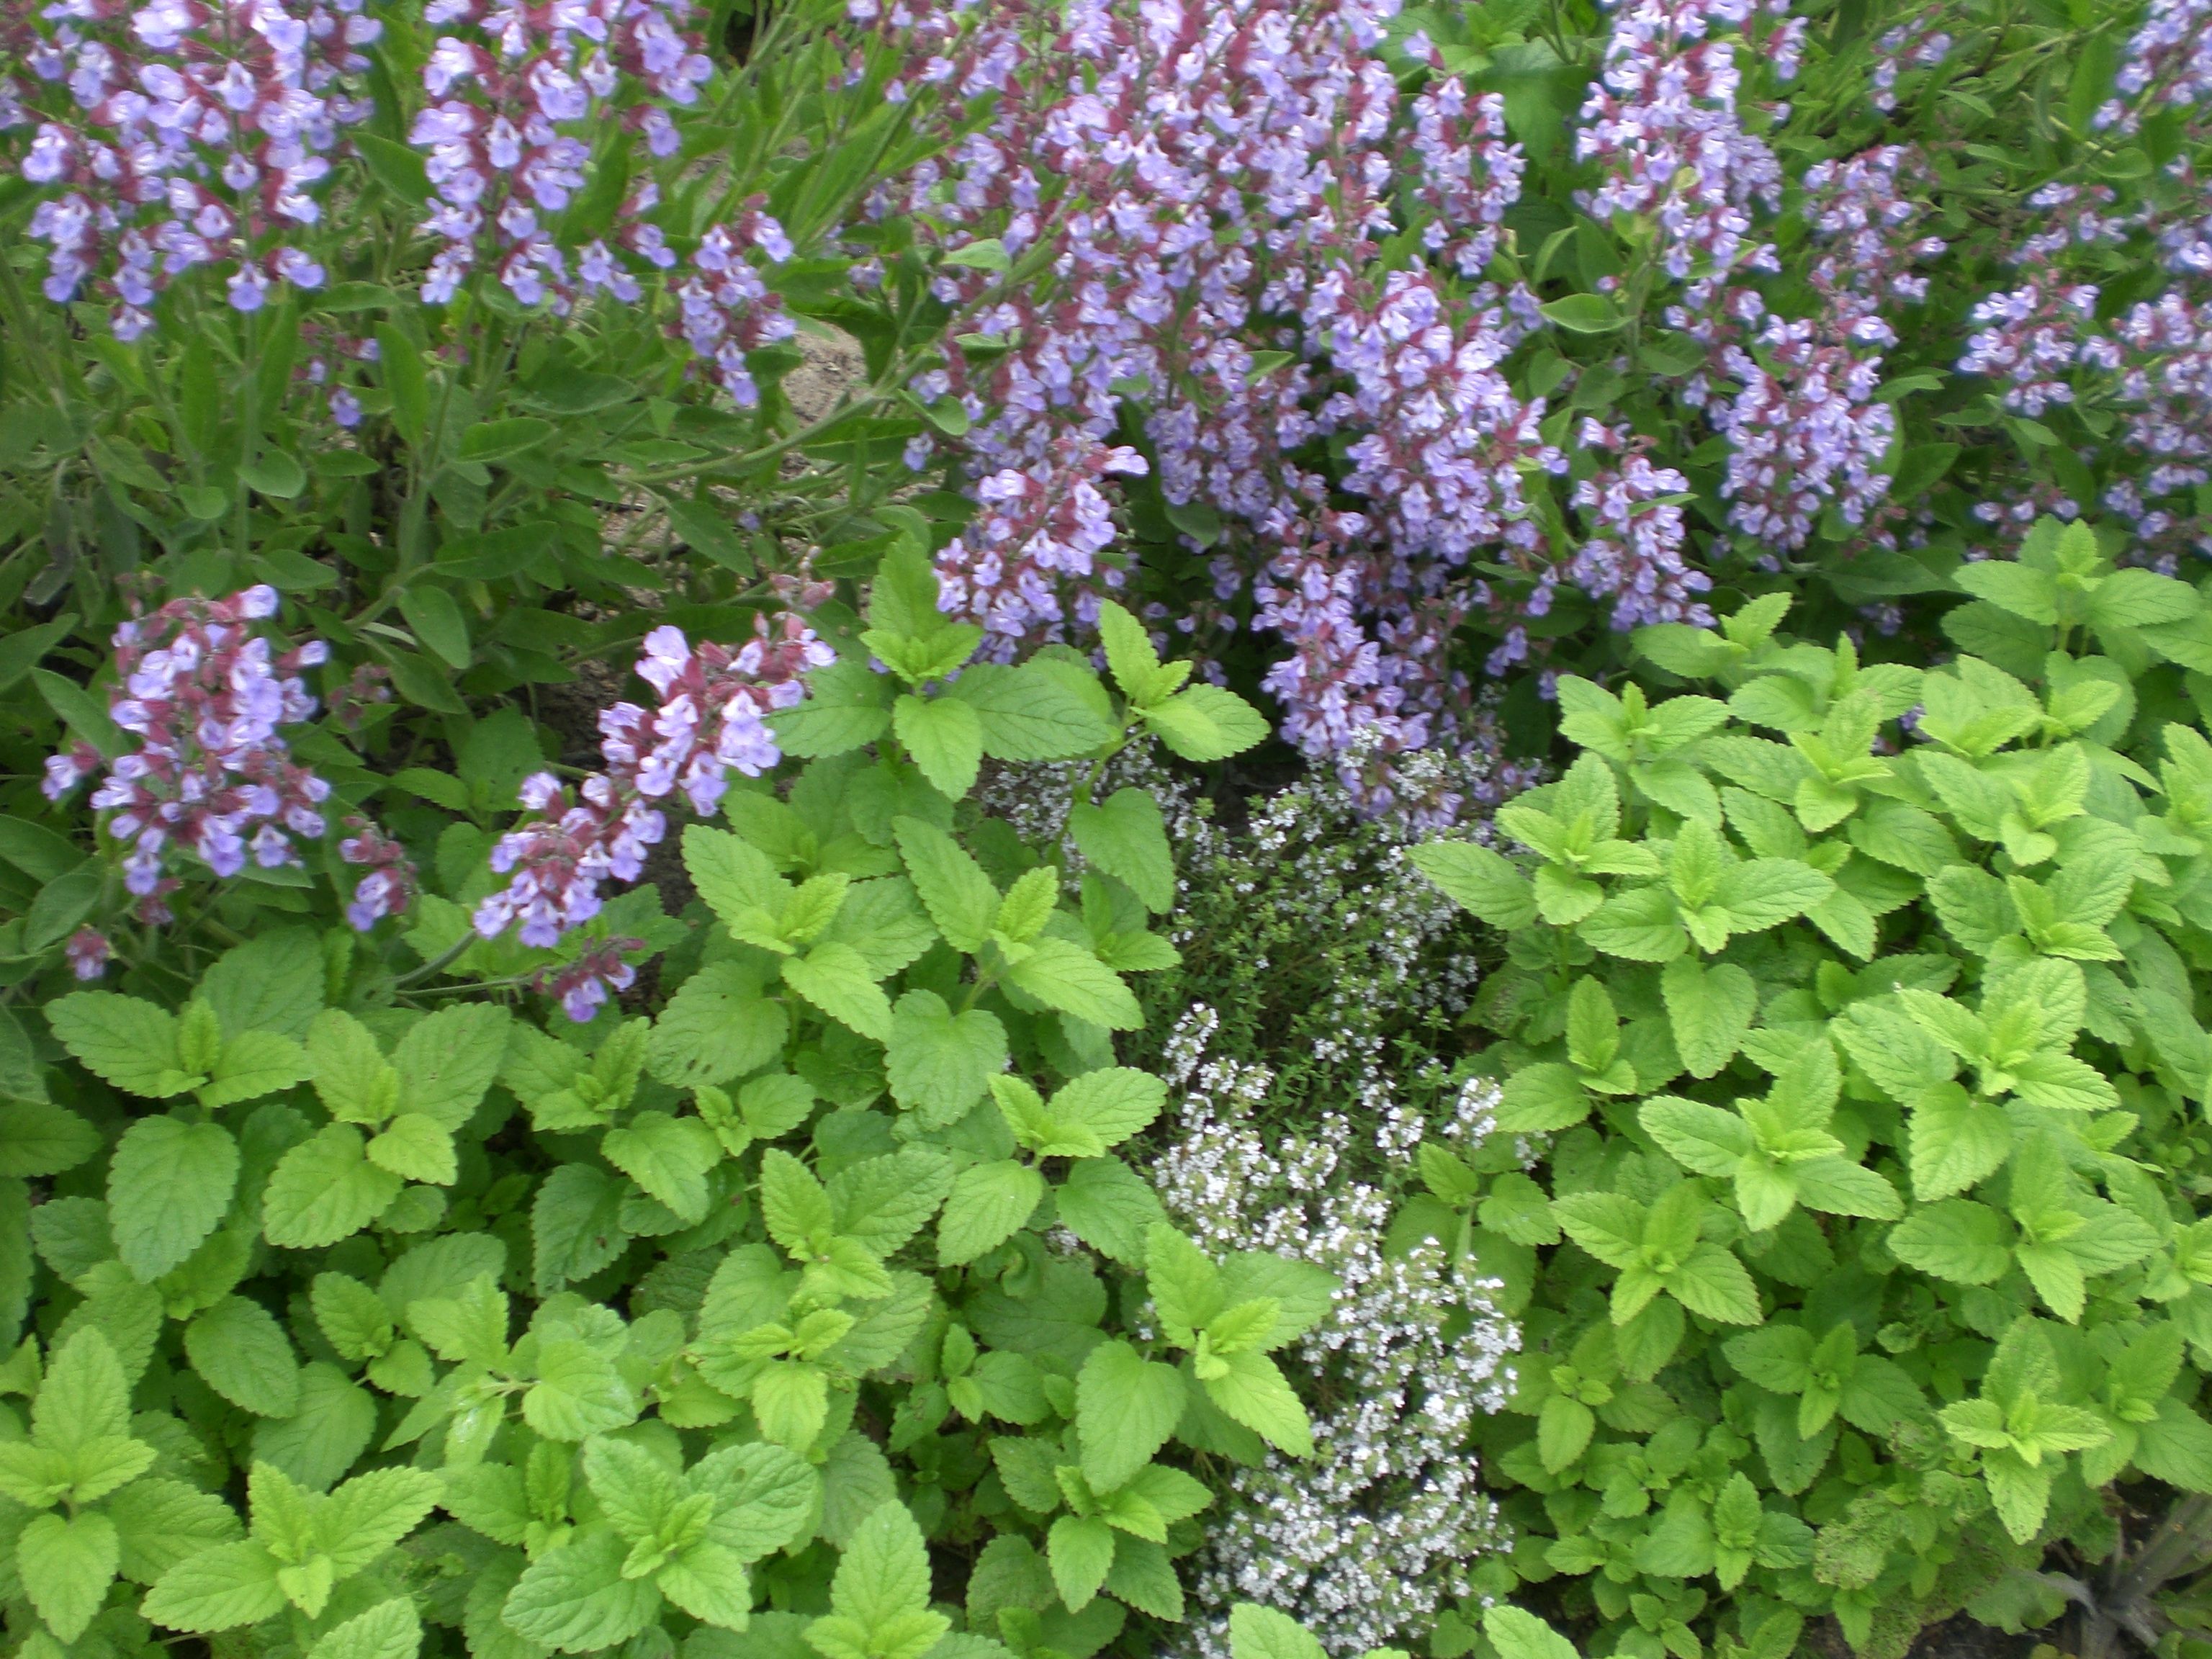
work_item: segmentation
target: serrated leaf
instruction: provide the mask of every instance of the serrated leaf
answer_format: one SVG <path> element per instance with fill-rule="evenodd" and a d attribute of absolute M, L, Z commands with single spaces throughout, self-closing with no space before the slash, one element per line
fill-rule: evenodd
<path fill-rule="evenodd" d="M 1490 926 L 1510 931 L 1528 927 L 1538 919 L 1535 902 L 1528 880 L 1501 853 L 1471 842 L 1451 842 L 1420 845 L 1407 850 L 1407 858 L 1455 903 Z"/>
<path fill-rule="evenodd" d="M 45 1010 L 50 1028 L 73 1055 L 100 1077 L 130 1093 L 160 1099 L 187 1091 L 204 1079 L 199 1074 L 184 1070 L 176 1018 L 149 1001 L 107 992 L 78 992 L 58 999 Z"/>
<path fill-rule="evenodd" d="M 1188 1392 L 1182 1375 L 1173 1367 L 1145 1359 L 1127 1342 L 1108 1341 L 1093 1349 L 1077 1379 L 1076 1423 L 1083 1444 L 1082 1465 L 1085 1479 L 1097 1493 L 1112 1492 L 1134 1475 L 1173 1435 L 1188 1404 Z"/>
<path fill-rule="evenodd" d="M 193 1319 L 185 1331 L 185 1346 L 194 1368 L 215 1391 L 242 1409 L 263 1418 L 289 1417 L 299 1407 L 300 1364 L 281 1326 L 264 1308 L 246 1297 L 230 1294 Z"/>
<path fill-rule="evenodd" d="M 1120 789 L 1097 805 L 1079 799 L 1071 809 L 1067 825 L 1087 863 L 1124 883 L 1152 913 L 1164 914 L 1173 908 L 1176 890 L 1175 866 L 1159 806 L 1148 791 L 1133 787 Z"/>
<path fill-rule="evenodd" d="M 1009 982 L 1050 1007 L 1110 1030 L 1137 1030 L 1143 1023 L 1142 1011 L 1121 979 L 1089 951 L 1066 940 L 1048 936 L 1035 940 L 1030 953 L 1004 975 Z"/>
<path fill-rule="evenodd" d="M 933 1127 L 953 1124 L 983 1097 L 989 1079 L 1004 1069 L 1009 1057 L 1006 1034 L 997 1017 L 985 1009 L 969 1009 L 957 1014 L 934 992 L 916 989 L 902 995 L 893 1009 L 890 1036 L 886 1049 L 886 1077 L 894 1098 Z"/>
<path fill-rule="evenodd" d="M 399 1176 L 368 1163 L 361 1130 L 348 1123 L 332 1123 L 286 1152 L 272 1171 L 263 1195 L 263 1232 L 270 1243 L 287 1248 L 312 1249 L 334 1243 L 368 1225 L 397 1196 L 403 1183 Z"/>
<path fill-rule="evenodd" d="M 1204 763 L 1225 759 L 1262 743 L 1270 733 L 1267 723 L 1256 709 L 1229 690 L 1201 682 L 1139 712 L 1141 720 L 1169 749 L 1186 760 Z"/>
<path fill-rule="evenodd" d="M 1031 1166 L 1010 1160 L 995 1160 L 972 1165 L 955 1176 L 938 1230 L 938 1258 L 941 1265 L 952 1266 L 971 1261 L 1002 1243 L 1025 1223 L 1046 1192 L 1043 1177 Z"/>

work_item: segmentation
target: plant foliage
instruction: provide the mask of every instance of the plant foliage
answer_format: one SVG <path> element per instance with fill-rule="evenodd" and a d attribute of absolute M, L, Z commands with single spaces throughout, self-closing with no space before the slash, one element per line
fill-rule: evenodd
<path fill-rule="evenodd" d="M 2212 1343 L 2195 1208 L 2172 1176 L 2202 1159 L 2208 1048 L 2195 987 L 2209 942 L 2197 888 L 2211 757 L 2192 699 L 2207 686 L 2164 660 L 2164 629 L 2194 626 L 2196 590 L 2144 571 L 2115 570 L 2089 530 L 2044 521 L 2015 564 L 1967 568 L 1978 602 L 1952 615 L 1953 631 L 1983 651 L 1924 671 L 1789 637 L 1779 599 L 1746 606 L 1714 634 L 1658 626 L 1634 642 L 1662 678 L 1700 688 L 1668 697 L 1562 679 L 1562 727 L 1581 752 L 1559 780 L 1503 807 L 1497 829 L 1520 850 L 1445 841 L 1412 854 L 1431 881 L 1508 936 L 1510 954 L 1476 1003 L 1503 1085 L 1496 1141 L 1469 1161 L 1425 1147 L 1423 1225 L 1478 1258 L 1523 1317 L 1528 1348 L 1510 1410 L 1482 1437 L 1492 1474 L 1516 1486 L 1515 1571 L 1622 1653 L 1790 1654 L 1804 1619 L 1832 1613 L 1858 1652 L 1901 1655 L 1920 1626 L 1961 1607 L 2014 1628 L 2058 1612 L 2045 1551 L 2094 1564 L 2120 1547 L 2111 1489 L 2146 1478 L 2186 1493 L 2212 1491 L 2212 1433 L 2201 1412 Z"/>

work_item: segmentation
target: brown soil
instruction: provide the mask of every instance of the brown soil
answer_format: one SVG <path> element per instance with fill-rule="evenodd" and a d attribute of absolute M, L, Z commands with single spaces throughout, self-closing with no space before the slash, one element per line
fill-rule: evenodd
<path fill-rule="evenodd" d="M 1909 1651 L 1906 1659 L 2033 1659 L 2041 1649 L 2040 1659 L 2051 1659 L 2064 1651 L 2050 1646 L 2057 1631 L 2009 1635 L 1962 1614 L 1923 1630 Z M 1851 1650 L 1832 1623 L 1823 1620 L 1808 1628 L 1801 1650 L 1825 1659 L 1852 1659 Z"/>
<path fill-rule="evenodd" d="M 2033 1632 L 2013 1637 L 1961 1614 L 1921 1632 L 1907 1659 L 2028 1659 L 2039 1646 L 2048 1644 L 2049 1633 Z"/>
<path fill-rule="evenodd" d="M 787 377 L 782 386 L 801 422 L 811 422 L 825 416 L 848 386 L 864 377 L 864 356 L 858 341 L 842 331 L 832 330 L 829 338 L 802 329 L 793 341 L 807 361 Z"/>

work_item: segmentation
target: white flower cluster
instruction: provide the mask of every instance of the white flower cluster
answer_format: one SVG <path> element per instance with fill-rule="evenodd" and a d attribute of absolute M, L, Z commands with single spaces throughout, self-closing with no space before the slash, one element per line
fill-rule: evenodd
<path fill-rule="evenodd" d="M 1480 1557 L 1500 1541 L 1495 1508 L 1481 1492 L 1468 1441 L 1475 1413 L 1497 1410 L 1510 1390 L 1519 1332 L 1495 1310 L 1492 1283 L 1474 1277 L 1443 1247 L 1387 1240 L 1401 1198 L 1418 1188 L 1417 1153 L 1430 1137 L 1464 1154 L 1491 1134 L 1498 1095 L 1487 1081 L 1459 1082 L 1442 1059 L 1477 984 L 1466 919 L 1405 860 L 1438 801 L 1490 801 L 1526 779 L 1494 773 L 1479 756 L 1400 755 L 1399 796 L 1386 810 L 1359 781 L 1373 738 L 1348 753 L 1343 774 L 1311 773 L 1278 793 L 1216 807 L 1140 749 L 1115 757 L 1094 792 L 1136 785 L 1158 800 L 1176 856 L 1176 910 L 1159 924 L 1184 955 L 1182 969 L 1158 979 L 1182 1011 L 1156 1052 L 1123 1056 L 1157 1069 L 1182 1101 L 1154 1157 L 1154 1178 L 1170 1215 L 1211 1252 L 1261 1249 L 1315 1263 L 1342 1285 L 1332 1316 L 1280 1358 L 1312 1407 L 1317 1455 L 1237 1471 L 1206 1517 L 1208 1539 L 1185 1577 L 1194 1595 L 1191 1621 L 1164 1659 L 1227 1659 L 1226 1615 L 1233 1601 L 1259 1601 L 1296 1616 L 1338 1656 L 1421 1634 L 1446 1601 L 1468 1595 Z M 986 806 L 1036 840 L 1060 836 L 1072 788 L 1089 775 L 1079 763 L 1005 768 L 983 782 Z"/>
<path fill-rule="evenodd" d="M 1276 1076 L 1266 1063 L 1206 1055 L 1220 1021 L 1201 1004 L 1179 1022 L 1166 1055 L 1168 1081 L 1184 1094 L 1176 1139 L 1155 1164 L 1155 1180 L 1170 1212 L 1211 1252 L 1264 1249 L 1322 1266 L 1341 1281 L 1333 1313 L 1288 1356 L 1316 1381 L 1313 1461 L 1270 1456 L 1263 1467 L 1237 1471 L 1211 1521 L 1194 1585 L 1197 1607 L 1185 1651 L 1210 1659 L 1226 1655 L 1226 1613 L 1231 1602 L 1254 1600 L 1297 1616 L 1334 1654 L 1357 1653 L 1430 1622 L 1444 1600 L 1468 1595 L 1474 1557 L 1497 1542 L 1496 1509 L 1481 1492 L 1468 1440 L 1474 1413 L 1498 1409 L 1510 1389 L 1519 1332 L 1491 1305 L 1494 1282 L 1474 1278 L 1432 1242 L 1396 1255 L 1383 1247 L 1394 1206 L 1391 1174 L 1402 1174 L 1428 1127 L 1420 1113 L 1395 1101 L 1389 1078 L 1375 1071 L 1346 1111 L 1324 1111 L 1310 1127 L 1285 1127 L 1268 1110 Z M 1495 1107 L 1494 1089 L 1459 1091 L 1441 1131 L 1464 1144 Z M 1377 1179 L 1361 1179 L 1370 1138 L 1382 1166 Z"/>

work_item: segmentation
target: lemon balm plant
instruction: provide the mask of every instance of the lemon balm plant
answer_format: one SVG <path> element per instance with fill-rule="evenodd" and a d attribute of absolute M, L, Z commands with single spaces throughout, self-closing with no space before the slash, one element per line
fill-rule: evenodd
<path fill-rule="evenodd" d="M 696 902 L 672 919 L 647 887 L 608 899 L 599 918 L 666 951 L 653 995 L 592 999 L 580 1023 L 515 981 L 466 908 L 499 881 L 482 860 L 425 874 L 410 974 L 379 959 L 409 946 L 325 916 L 112 988 L 71 992 L 8 1030 L 8 1316 L 30 1327 L 1 1373 L 7 1618 L 28 1651 L 138 1652 L 173 1634 L 319 1656 L 803 1650 L 829 1659 L 1144 1650 L 1185 1611 L 1179 1572 L 1224 1465 L 1311 1450 L 1307 1409 L 1273 1357 L 1328 1312 L 1332 1278 L 1267 1252 L 1209 1254 L 1178 1231 L 1121 1152 L 1160 1112 L 1166 1085 L 1115 1060 L 1114 1036 L 1140 1019 L 1127 976 L 1170 966 L 1176 953 L 1149 925 L 1175 883 L 1156 808 L 1078 784 L 1080 879 L 966 799 L 982 759 L 1091 759 L 1153 736 L 1185 757 L 1232 754 L 1258 736 L 1251 710 L 1162 663 L 1133 619 L 1109 615 L 1111 684 L 1072 653 L 1014 666 L 970 661 L 978 631 L 939 613 L 927 562 L 912 551 L 886 562 L 853 655 L 809 672 L 810 697 L 766 717 L 796 765 L 732 785 L 681 837 Z"/>
<path fill-rule="evenodd" d="M 2202 732 L 2203 601 L 2181 581 L 2113 566 L 2092 531 L 2045 521 L 2014 563 L 1967 566 L 1950 630 L 1972 652 L 1935 669 L 1863 662 L 1847 638 L 1830 647 L 1787 637 L 1780 599 L 1750 605 L 1711 633 L 1659 627 L 1634 641 L 1662 681 L 1710 686 L 1671 696 L 1562 679 L 1562 729 L 1582 752 L 1560 779 L 1502 808 L 1497 829 L 1518 854 L 1467 841 L 1430 844 L 1411 856 L 1443 890 L 1506 934 L 1507 958 L 1477 999 L 1503 1088 L 1497 1141 L 1465 1157 L 1424 1147 L 1425 1230 L 1463 1249 L 1504 1283 L 1528 1345 L 1510 1412 L 1480 1437 L 1521 1530 L 1513 1570 L 1613 1650 L 1790 1654 L 1806 1618 L 1832 1613 L 1856 1651 L 1901 1655 L 1921 1625 L 1962 1607 L 2016 1629 L 2080 1604 L 2087 1644 L 2168 1627 L 2149 1597 L 2203 1542 L 2166 1538 L 2154 1572 L 2106 1577 L 2098 1564 L 2130 1557 L 2170 1504 L 2212 1488 L 2212 1437 L 2200 1410 L 2212 1343 L 2191 1172 L 2205 1156 L 2202 868 L 2209 748 Z"/>

